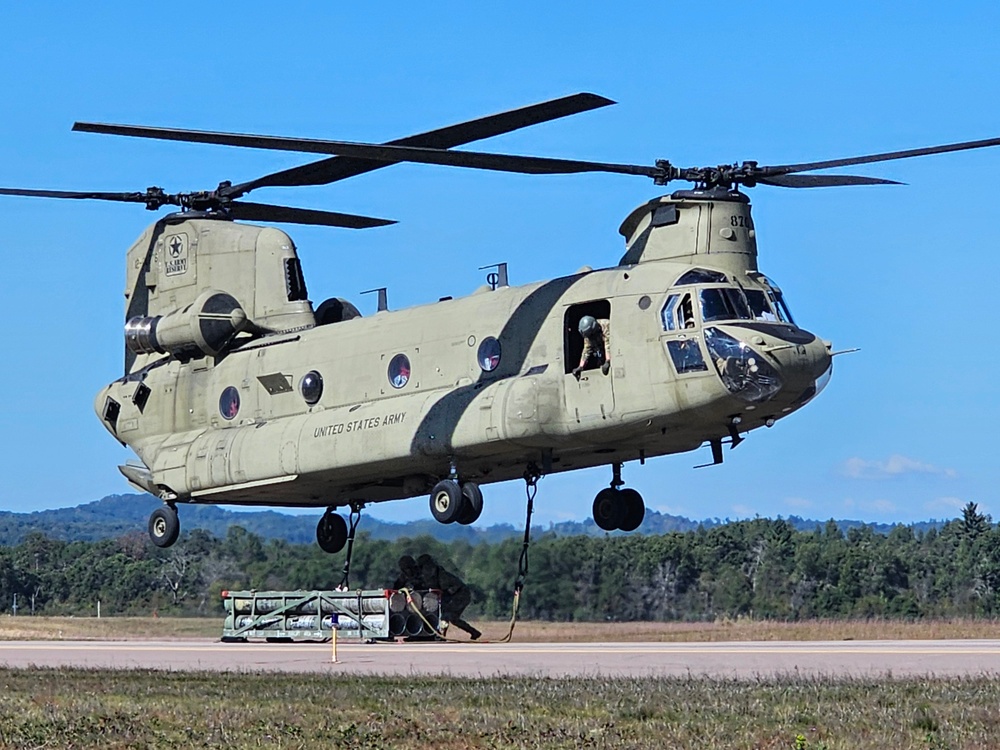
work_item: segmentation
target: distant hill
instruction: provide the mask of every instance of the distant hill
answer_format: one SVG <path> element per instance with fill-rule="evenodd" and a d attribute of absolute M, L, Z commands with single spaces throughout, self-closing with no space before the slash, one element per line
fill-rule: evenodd
<path fill-rule="evenodd" d="M 161 502 L 148 494 L 109 495 L 100 500 L 73 507 L 24 513 L 0 511 L 0 545 L 17 545 L 31 532 L 39 532 L 50 538 L 71 541 L 94 541 L 146 530 L 149 515 Z M 299 544 L 314 542 L 318 515 L 299 516 L 269 510 L 237 512 L 210 505 L 184 505 L 181 509 L 183 530 L 203 529 L 218 537 L 225 537 L 229 527 L 237 525 L 265 539 L 280 539 Z M 442 525 L 430 518 L 406 523 L 391 523 L 364 516 L 359 529 L 377 539 L 394 540 L 399 538 L 428 535 L 445 542 L 462 539 L 472 543 L 495 542 L 524 532 L 508 523 L 482 528 L 474 526 Z M 701 526 L 708 528 L 725 524 L 729 519 L 707 519 L 697 521 L 648 509 L 639 533 L 654 534 L 692 531 Z M 533 533 L 551 532 L 561 536 L 605 534 L 590 519 L 533 527 Z M 894 526 L 890 524 L 868 524 L 854 520 L 837 520 L 841 530 L 867 525 L 880 533 L 888 533 Z M 797 529 L 810 531 L 827 522 L 791 516 L 785 519 Z M 939 528 L 943 522 L 933 520 L 910 525 L 917 531 Z"/>

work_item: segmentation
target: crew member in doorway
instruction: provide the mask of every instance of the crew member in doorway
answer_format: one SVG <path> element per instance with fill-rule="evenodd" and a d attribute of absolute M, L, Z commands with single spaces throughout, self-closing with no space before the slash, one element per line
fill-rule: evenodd
<path fill-rule="evenodd" d="M 475 640 L 480 638 L 481 632 L 460 617 L 471 601 L 471 593 L 467 585 L 455 575 L 445 570 L 428 554 L 422 554 L 417 560 L 420 570 L 420 578 L 424 588 L 441 590 L 441 620 L 439 627 L 440 633 L 445 634 L 449 623 L 466 632 Z"/>
<path fill-rule="evenodd" d="M 600 366 L 602 373 L 606 376 L 610 370 L 610 319 L 597 319 L 589 315 L 585 315 L 579 321 L 578 330 L 583 339 L 583 348 L 579 365 L 572 371 L 578 380 L 583 369 Z"/>

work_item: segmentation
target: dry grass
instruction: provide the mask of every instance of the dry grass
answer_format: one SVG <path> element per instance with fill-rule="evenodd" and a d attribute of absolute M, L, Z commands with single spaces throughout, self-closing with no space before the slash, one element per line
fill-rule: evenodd
<path fill-rule="evenodd" d="M 1000 637 L 1000 621 L 955 619 L 918 621 L 868 620 L 848 621 L 822 620 L 793 623 L 741 620 L 706 623 L 664 623 L 642 622 L 612 623 L 560 623 L 521 621 L 516 626 L 514 638 L 516 642 L 640 642 L 784 641 L 860 640 L 911 639 L 986 639 Z M 223 618 L 177 618 L 107 617 L 103 618 L 2 616 L 0 620 L 0 640 L 76 640 L 161 639 L 203 637 L 220 637 Z M 496 639 L 507 632 L 508 622 L 476 622 L 488 639 Z"/>
<path fill-rule="evenodd" d="M 96 640 L 162 639 L 221 636 L 222 618 L 118 617 L 74 617 L 10 616 L 0 616 L 0 640 Z"/>
<path fill-rule="evenodd" d="M 471 748 L 780 748 L 787 750 L 911 750 L 933 748 L 996 748 L 1000 729 L 1000 677 L 906 680 L 847 679 L 827 681 L 790 677 L 749 682 L 698 678 L 581 680 L 522 678 L 491 679 L 350 677 L 334 675 L 210 674 L 142 671 L 0 670 L 0 748 L 91 747 L 107 750 L 168 747 L 283 748 L 392 748 L 396 750 Z"/>

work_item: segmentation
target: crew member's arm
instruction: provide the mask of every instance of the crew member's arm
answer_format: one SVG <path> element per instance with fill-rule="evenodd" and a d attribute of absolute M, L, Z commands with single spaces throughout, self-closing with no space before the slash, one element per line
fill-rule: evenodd
<path fill-rule="evenodd" d="M 580 372 L 584 369 L 593 351 L 593 345 L 591 341 L 588 337 L 584 337 L 584 343 L 578 367 L 573 370 L 573 374 L 579 377 Z"/>

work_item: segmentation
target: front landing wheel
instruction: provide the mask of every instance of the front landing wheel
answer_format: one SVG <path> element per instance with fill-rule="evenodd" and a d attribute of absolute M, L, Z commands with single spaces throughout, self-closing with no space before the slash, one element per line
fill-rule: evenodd
<path fill-rule="evenodd" d="M 148 526 L 148 532 L 151 540 L 157 547 L 166 548 L 174 544 L 179 537 L 180 525 L 176 508 L 165 505 L 154 510 L 149 519 Z"/>
<path fill-rule="evenodd" d="M 623 503 L 624 511 L 622 519 L 618 527 L 621 531 L 628 532 L 635 531 L 641 524 L 644 518 L 645 512 L 645 505 L 642 497 L 638 491 L 630 488 L 625 488 L 620 490 L 620 501 Z"/>
<path fill-rule="evenodd" d="M 603 530 L 610 531 L 618 529 L 625 515 L 625 507 L 620 498 L 620 490 L 613 488 L 604 488 L 597 495 L 593 504 L 593 515 L 596 525 Z"/>

